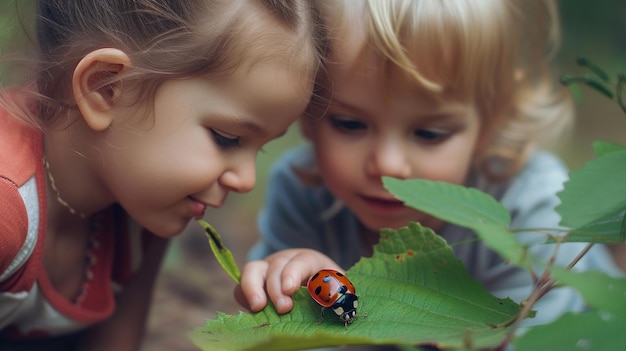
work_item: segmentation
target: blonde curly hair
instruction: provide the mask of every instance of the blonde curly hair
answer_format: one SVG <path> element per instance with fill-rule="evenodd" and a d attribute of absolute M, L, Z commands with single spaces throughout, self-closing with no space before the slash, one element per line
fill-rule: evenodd
<path fill-rule="evenodd" d="M 384 60 L 381 72 L 386 77 L 403 76 L 403 82 L 387 78 L 389 88 L 409 83 L 431 98 L 441 100 L 451 98 L 474 103 L 482 120 L 482 128 L 475 166 L 490 179 L 496 181 L 509 179 L 524 165 L 530 152 L 538 143 L 554 140 L 573 120 L 573 105 L 567 88 L 560 86 L 553 75 L 551 64 L 560 40 L 560 28 L 557 5 L 551 0 L 445 0 L 367 0 L 358 3 L 350 0 L 333 0 L 326 3 L 324 9 L 330 28 L 360 25 L 366 26 L 366 38 L 360 54 L 375 52 Z"/>

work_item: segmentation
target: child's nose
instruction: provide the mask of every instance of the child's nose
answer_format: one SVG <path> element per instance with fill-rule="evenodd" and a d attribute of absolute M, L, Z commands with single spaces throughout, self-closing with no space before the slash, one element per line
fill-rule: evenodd
<path fill-rule="evenodd" d="M 378 144 L 376 147 L 371 153 L 366 167 L 369 174 L 376 177 L 388 176 L 403 179 L 410 177 L 411 169 L 407 152 L 403 148 L 401 142 L 386 142 L 388 143 Z"/>
<path fill-rule="evenodd" d="M 242 193 L 250 192 L 254 188 L 256 181 L 256 164 L 255 160 L 242 162 L 236 165 L 232 168 L 225 171 L 220 178 L 220 183 L 231 191 Z"/>

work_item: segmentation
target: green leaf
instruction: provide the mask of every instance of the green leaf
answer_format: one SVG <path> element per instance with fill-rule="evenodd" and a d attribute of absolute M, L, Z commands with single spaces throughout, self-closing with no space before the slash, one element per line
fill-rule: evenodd
<path fill-rule="evenodd" d="M 547 325 L 534 327 L 518 339 L 513 342 L 515 351 L 536 351 L 541 350 L 578 351 L 582 350 L 603 351 L 622 351 L 626 342 L 626 334 L 623 329 L 626 324 L 626 316 L 616 316 L 605 312 L 594 311 L 581 314 L 566 313 L 556 321 Z"/>
<path fill-rule="evenodd" d="M 393 193 L 398 199 L 403 200 L 405 204 L 429 213 L 439 218 L 445 218 L 450 222 L 470 228 L 487 223 L 508 227 L 510 223 L 510 216 L 507 210 L 492 197 L 478 190 L 444 182 L 416 179 L 404 180 L 388 177 L 383 177 L 383 183 L 386 189 Z"/>
<path fill-rule="evenodd" d="M 599 80 L 595 77 L 586 75 L 587 76 L 575 76 L 563 75 L 560 79 L 561 83 L 566 85 L 583 84 L 588 86 L 599 92 L 605 96 L 610 99 L 614 99 L 615 93 L 612 86 L 607 85 L 604 81 Z"/>
<path fill-rule="evenodd" d="M 208 239 L 212 251 L 217 260 L 230 277 L 234 280 L 236 284 L 240 284 L 241 274 L 237 264 L 231 251 L 224 246 L 220 235 L 210 224 L 203 220 L 198 220 L 198 223 L 205 229 L 205 233 Z"/>
<path fill-rule="evenodd" d="M 555 208 L 561 216 L 561 225 L 572 228 L 579 228 L 604 218 L 609 214 L 619 213 L 626 208 L 626 181 L 623 180 L 626 173 L 626 150 L 608 152 L 594 160 L 590 161 L 582 168 L 570 173 L 570 179 L 564 184 L 564 188 L 558 195 L 562 203 Z M 623 232 L 611 233 L 611 237 L 607 241 L 623 237 Z"/>
<path fill-rule="evenodd" d="M 588 77 L 585 82 L 588 86 L 594 89 L 602 94 L 606 97 L 610 99 L 614 99 L 615 97 L 615 93 L 613 87 L 605 84 L 602 82 L 590 77 Z"/>
<path fill-rule="evenodd" d="M 597 156 L 602 156 L 610 152 L 617 151 L 621 151 L 626 150 L 626 147 L 622 146 L 622 145 L 607 141 L 595 141 L 592 146 L 594 151 Z"/>
<path fill-rule="evenodd" d="M 529 263 L 525 248 L 511 233 L 508 228 L 510 224 L 510 216 L 507 210 L 491 196 L 478 190 L 448 183 L 420 179 L 402 180 L 383 176 L 383 183 L 385 187 L 406 205 L 436 217 L 447 222 L 472 229 L 488 245 L 499 254 L 519 266 L 525 266 Z"/>
<path fill-rule="evenodd" d="M 611 277 L 602 272 L 594 271 L 576 272 L 554 266 L 551 272 L 552 276 L 557 279 L 559 284 L 570 286 L 574 288 L 580 292 L 587 304 L 597 309 L 619 315 L 626 316 L 626 279 Z"/>
<path fill-rule="evenodd" d="M 626 217 L 626 210 L 621 210 L 615 213 L 609 213 L 604 217 L 571 231 L 566 238 L 566 242 L 583 242 L 606 243 L 622 243 L 626 241 L 626 229 L 625 225 Z M 547 242 L 554 242 L 554 240 L 550 240 Z"/>
<path fill-rule="evenodd" d="M 584 95 L 580 86 L 576 84 L 570 84 L 566 86 L 569 88 L 570 93 L 577 104 L 582 104 L 584 101 Z"/>
<path fill-rule="evenodd" d="M 454 257 L 451 249 L 442 238 L 426 228 L 412 222 L 408 227 L 398 230 L 386 230 L 382 232 L 380 243 L 376 245 L 372 258 L 363 258 L 346 273 L 355 285 L 359 299 L 359 314 L 368 314 L 347 327 L 330 311 L 325 311 L 325 320 L 319 324 L 320 306 L 311 298 L 303 287 L 293 295 L 294 307 L 290 313 L 278 316 L 273 307 L 269 306 L 259 313 L 251 314 L 242 313 L 232 316 L 221 314 L 190 334 L 196 346 L 206 350 L 296 350 L 344 345 L 385 344 L 408 345 L 436 345 L 441 348 L 470 346 L 485 347 L 497 345 L 508 329 L 504 327 L 495 327 L 511 320 L 519 310 L 519 305 L 508 299 L 499 299 L 489 294 L 480 283 L 471 278 L 462 263 Z"/>
<path fill-rule="evenodd" d="M 588 59 L 584 57 L 578 57 L 576 60 L 577 64 L 581 66 L 587 67 L 589 69 L 605 82 L 609 82 L 610 78 L 608 74 L 600 67 Z"/>

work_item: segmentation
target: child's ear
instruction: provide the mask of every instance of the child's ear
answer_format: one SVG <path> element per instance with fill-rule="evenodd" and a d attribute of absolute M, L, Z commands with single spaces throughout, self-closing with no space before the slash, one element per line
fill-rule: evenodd
<path fill-rule="evenodd" d="M 103 48 L 91 52 L 81 59 L 74 71 L 72 79 L 72 87 L 75 100 L 83 118 L 90 128 L 97 131 L 101 131 L 106 129 L 111 125 L 113 118 L 112 109 L 118 101 L 121 94 L 121 82 L 109 84 L 107 82 L 113 77 L 129 67 L 130 67 L 130 59 L 123 51 L 111 48 Z"/>

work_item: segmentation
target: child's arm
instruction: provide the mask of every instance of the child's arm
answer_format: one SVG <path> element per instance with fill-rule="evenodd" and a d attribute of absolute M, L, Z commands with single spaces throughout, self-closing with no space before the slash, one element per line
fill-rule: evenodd
<path fill-rule="evenodd" d="M 86 332 L 83 342 L 78 349 L 93 351 L 101 350 L 132 351 L 139 350 L 144 334 L 155 281 L 159 271 L 161 262 L 167 247 L 168 240 L 153 236 L 150 248 L 146 252 L 141 266 L 132 280 L 125 286 L 124 290 L 116 300 L 116 307 L 113 316 L 106 321 Z"/>
<path fill-rule="evenodd" d="M 268 304 L 267 295 L 270 299 L 279 313 L 287 313 L 293 308 L 293 302 L 290 296 L 315 273 L 322 269 L 333 269 L 344 272 L 335 262 L 325 255 L 317 251 L 309 249 L 287 249 L 275 253 L 262 260 L 251 261 L 244 266 L 241 279 L 241 285 L 236 288 L 235 295 L 239 303 L 255 312 L 264 308 Z"/>

